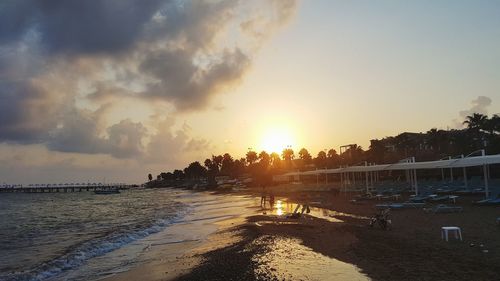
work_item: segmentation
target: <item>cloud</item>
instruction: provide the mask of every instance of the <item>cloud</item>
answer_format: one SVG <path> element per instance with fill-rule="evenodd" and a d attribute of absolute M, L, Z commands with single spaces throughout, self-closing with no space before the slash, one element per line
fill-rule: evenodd
<path fill-rule="evenodd" d="M 239 50 L 237 49 L 233 51 L 225 51 L 217 61 L 213 61 L 203 68 L 192 63 L 193 54 L 185 51 L 177 50 L 173 52 L 165 50 L 150 54 L 141 65 L 141 70 L 151 75 L 157 81 L 148 85 L 148 89 L 144 94 L 150 97 L 164 99 L 175 104 L 179 110 L 192 110 L 204 108 L 210 98 L 215 94 L 239 80 L 249 65 L 249 58 Z"/>
<path fill-rule="evenodd" d="M 42 142 L 47 136 L 48 129 L 56 125 L 59 113 L 57 109 L 61 101 L 57 98 L 55 93 L 51 92 L 43 87 L 39 81 L 30 80 L 25 82 L 8 82 L 0 81 L 0 139 L 22 143 L 35 143 Z"/>
<path fill-rule="evenodd" d="M 463 110 L 459 112 L 460 117 L 464 118 L 474 113 L 478 113 L 486 115 L 488 114 L 488 112 L 487 108 L 491 105 L 492 101 L 491 98 L 484 96 L 478 96 L 476 99 L 471 101 L 471 108 L 467 110 Z"/>
<path fill-rule="evenodd" d="M 150 0 L 146 1 L 138 0 L 115 0 L 93 1 L 63 0 L 42 1 L 32 0 L 8 0 L 2 2 L 0 11 L 0 43 L 7 44 L 17 40 L 26 32 L 31 31 L 40 34 L 42 47 L 50 53 L 58 54 L 65 53 L 114 53 L 128 48 L 135 43 L 145 26 L 158 11 L 164 3 L 169 1 Z"/>
<path fill-rule="evenodd" d="M 117 158 L 125 158 L 142 155 L 144 148 L 142 142 L 147 132 L 146 128 L 140 123 L 135 123 L 128 119 L 122 120 L 119 123 L 112 125 L 104 130 L 106 133 L 104 136 L 100 126 L 102 115 L 107 108 L 101 108 L 93 112 L 82 110 L 76 110 L 62 122 L 57 129 L 53 130 L 47 143 L 48 148 L 55 151 L 66 152 L 74 152 L 90 154 L 108 154 Z"/>
<path fill-rule="evenodd" d="M 463 128 L 463 122 L 466 118 L 466 117 L 476 113 L 487 115 L 488 113 L 488 108 L 491 104 L 492 102 L 491 98 L 490 98 L 486 96 L 478 96 L 477 98 L 471 101 L 471 107 L 468 109 L 459 111 L 459 119 L 454 119 L 453 121 L 455 129 L 456 128 Z"/>
<path fill-rule="evenodd" d="M 212 148 L 210 141 L 202 138 L 196 138 L 189 136 L 189 127 L 185 123 L 180 130 L 173 130 L 174 120 L 171 118 L 164 118 L 166 119 L 159 120 L 157 125 L 158 131 L 152 136 L 147 148 L 145 159 L 147 162 L 154 163 L 164 162 L 172 164 L 183 164 L 181 157 L 190 154 L 192 159 L 197 159 L 202 156 L 205 156 L 207 150 Z"/>
<path fill-rule="evenodd" d="M 206 109 L 214 96 L 237 85 L 251 66 L 254 54 L 265 39 L 292 17 L 296 8 L 296 1 L 239 1 L 119 0 L 85 1 L 63 0 L 56 1 L 18 0 L 0 2 L 0 142 L 27 144 L 42 144 L 54 151 L 88 154 L 107 154 L 117 158 L 129 158 L 152 159 L 164 157 L 178 157 L 181 152 L 198 151 L 211 146 L 208 140 L 192 138 L 186 130 L 172 131 L 172 126 L 161 127 L 153 126 L 126 118 L 108 124 L 109 104 L 121 99 L 138 99 L 148 102 L 151 107 L 168 106 L 179 113 Z M 163 112 L 163 118 L 173 112 Z"/>

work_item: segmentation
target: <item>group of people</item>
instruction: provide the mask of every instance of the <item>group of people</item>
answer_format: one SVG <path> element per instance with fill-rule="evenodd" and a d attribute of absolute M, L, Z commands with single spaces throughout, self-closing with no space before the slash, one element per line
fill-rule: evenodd
<path fill-rule="evenodd" d="M 269 194 L 269 200 L 267 199 L 268 195 L 268 194 L 266 191 L 266 186 L 263 186 L 262 188 L 261 203 L 261 207 L 265 208 L 266 206 L 266 202 L 269 201 L 270 208 L 273 209 L 274 204 L 275 200 L 274 194 L 271 191 Z"/>

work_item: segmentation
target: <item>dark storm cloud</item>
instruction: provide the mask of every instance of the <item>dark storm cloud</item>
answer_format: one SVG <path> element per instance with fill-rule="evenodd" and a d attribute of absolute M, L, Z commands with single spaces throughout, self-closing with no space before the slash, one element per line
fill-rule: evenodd
<path fill-rule="evenodd" d="M 10 82 L 0 81 L 0 139 L 23 143 L 33 143 L 42 142 L 47 134 L 47 129 L 55 125 L 57 113 L 53 111 L 54 105 L 49 94 L 38 88 L 30 82 Z"/>
<path fill-rule="evenodd" d="M 121 158 L 135 156 L 150 150 L 141 143 L 148 134 L 143 124 L 125 120 L 112 124 L 103 124 L 101 116 L 106 113 L 84 109 L 81 102 L 94 108 L 119 99 L 128 98 L 140 99 L 154 105 L 161 103 L 171 105 L 178 111 L 198 110 L 207 107 L 212 97 L 239 82 L 250 65 L 255 46 L 246 48 L 232 42 L 247 36 L 258 43 L 274 28 L 282 24 L 294 13 L 295 1 L 236 1 L 124 0 L 84 1 L 80 0 L 8 0 L 0 2 L 0 142 L 31 143 L 43 143 L 51 150 L 92 154 L 105 153 Z M 189 147 L 203 147 L 203 142 L 193 143 Z M 177 145 L 182 141 L 172 138 L 171 145 Z M 242 20 L 246 22 L 244 31 L 240 33 Z M 217 38 L 225 30 L 227 38 Z M 251 5 L 259 7 L 244 12 Z M 86 85 L 84 94 L 80 93 L 82 85 Z M 259 28 L 259 32 L 252 32 L 253 27 Z M 155 146 L 155 137 L 149 145 Z M 264 16 L 255 11 L 265 11 Z M 184 137 L 186 143 L 190 137 Z"/>
<path fill-rule="evenodd" d="M 35 141 L 36 136 L 40 134 L 40 131 L 30 125 L 26 126 L 29 122 L 30 117 L 25 111 L 19 109 L 27 108 L 30 101 L 37 98 L 35 91 L 29 84 L 22 83 L 8 82 L 0 81 L 0 138 L 4 139 L 8 139 L 16 141 Z"/>
<path fill-rule="evenodd" d="M 63 52 L 76 53 L 115 52 L 129 48 L 140 34 L 145 25 L 166 1 L 156 0 L 114 0 L 92 1 L 70 0 L 49 0 L 45 1 L 33 0 L 11 0 L 0 3 L 0 43 L 8 43 L 20 39 L 26 32 L 31 31 L 37 32 L 40 36 L 43 47 L 51 53 L 59 53 Z"/>
<path fill-rule="evenodd" d="M 28 29 L 34 25 L 34 19 L 36 11 L 36 7 L 32 6 L 38 1 L 26 0 L 10 0 L 12 1 L 7 0 L 0 2 L 0 44 L 4 44 L 16 41 L 20 39 Z"/>

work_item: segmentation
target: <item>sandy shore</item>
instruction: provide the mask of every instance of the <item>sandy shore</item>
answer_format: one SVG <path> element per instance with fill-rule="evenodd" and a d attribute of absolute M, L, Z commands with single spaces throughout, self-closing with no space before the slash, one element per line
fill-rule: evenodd
<path fill-rule="evenodd" d="M 114 276 L 114 280 L 316 280 L 498 280 L 500 273 L 500 229 L 495 221 L 500 215 L 500 207 L 480 207 L 472 205 L 473 197 L 461 197 L 456 204 L 465 208 L 462 213 L 440 214 L 425 213 L 422 209 L 406 209 L 391 212 L 392 229 L 384 230 L 368 227 L 368 218 L 376 212 L 374 206 L 382 201 L 364 201 L 359 204 L 349 203 L 350 197 L 344 194 L 336 195 L 328 191 L 288 192 L 275 188 L 276 201 L 273 210 L 249 208 L 247 216 L 218 222 L 219 229 L 206 242 L 186 250 L 182 256 L 168 257 L 168 248 L 155 253 L 166 257 Z M 298 219 L 286 219 L 276 214 L 293 210 L 296 202 L 306 197 L 312 206 L 311 215 Z M 447 242 L 441 241 L 440 230 L 441 226 L 458 226 L 462 229 L 464 241 L 451 240 Z"/>

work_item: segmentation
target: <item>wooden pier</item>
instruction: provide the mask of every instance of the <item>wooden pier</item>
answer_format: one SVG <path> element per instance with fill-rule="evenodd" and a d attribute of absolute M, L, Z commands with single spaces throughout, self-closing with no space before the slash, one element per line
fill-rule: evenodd
<path fill-rule="evenodd" d="M 16 187 L 0 187 L 0 193 L 49 193 L 80 192 L 85 191 L 108 190 L 121 190 L 130 188 L 126 185 L 77 185 L 69 186 L 63 185 L 65 186 L 30 186 L 24 187 L 26 186 Z"/>

